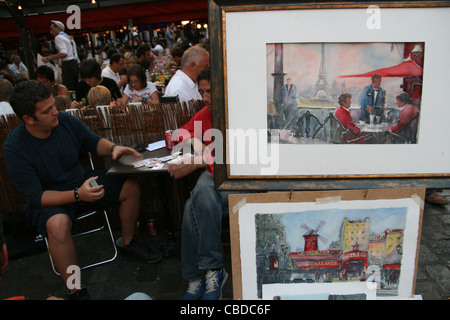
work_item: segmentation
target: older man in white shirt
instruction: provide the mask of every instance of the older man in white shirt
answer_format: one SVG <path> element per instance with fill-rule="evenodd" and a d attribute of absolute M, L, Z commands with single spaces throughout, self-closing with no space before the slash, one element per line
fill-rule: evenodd
<path fill-rule="evenodd" d="M 12 62 L 9 69 L 15 73 L 17 77 L 21 78 L 25 78 L 28 79 L 28 70 L 24 63 L 21 60 L 20 56 L 16 54 L 14 55 L 12 55 L 11 60 Z"/>
<path fill-rule="evenodd" d="M 123 55 L 119 53 L 114 53 L 110 58 L 110 60 L 109 65 L 104 68 L 101 73 L 102 77 L 110 78 L 111 79 L 115 81 L 119 89 L 123 92 L 122 88 L 126 83 L 127 85 L 127 76 L 125 75 L 120 75 L 119 72 L 121 72 L 125 66 L 125 60 Z"/>
<path fill-rule="evenodd" d="M 181 63 L 181 69 L 177 71 L 170 81 L 165 90 L 165 96 L 178 96 L 179 101 L 203 100 L 198 91 L 198 87 L 196 81 L 197 77 L 202 70 L 209 66 L 209 53 L 199 46 L 195 46 L 186 50 L 183 55 Z"/>

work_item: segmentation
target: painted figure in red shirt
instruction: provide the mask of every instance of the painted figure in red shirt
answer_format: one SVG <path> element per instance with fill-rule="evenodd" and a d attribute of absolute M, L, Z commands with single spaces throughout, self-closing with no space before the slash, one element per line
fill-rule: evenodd
<path fill-rule="evenodd" d="M 348 131 L 344 135 L 344 142 L 349 143 L 358 143 L 356 144 L 365 143 L 370 143 L 373 137 L 367 133 L 362 133 L 360 128 L 356 125 L 349 112 L 349 109 L 351 105 L 351 94 L 343 92 L 338 96 L 338 102 L 340 106 L 335 112 L 335 116 L 342 124 Z"/>
<path fill-rule="evenodd" d="M 391 126 L 387 129 L 394 132 L 398 132 L 402 130 L 406 126 L 407 126 L 411 119 L 419 114 L 419 109 L 414 105 L 413 105 L 408 93 L 404 92 L 396 97 L 396 103 L 400 110 L 399 120 L 396 125 Z"/>
<path fill-rule="evenodd" d="M 335 117 L 342 123 L 345 128 L 349 130 L 355 135 L 359 135 L 361 130 L 360 130 L 354 122 L 352 118 L 349 113 L 349 109 L 351 105 L 351 100 L 352 96 L 348 93 L 343 93 L 339 94 L 338 100 L 339 106 L 335 113 Z"/>

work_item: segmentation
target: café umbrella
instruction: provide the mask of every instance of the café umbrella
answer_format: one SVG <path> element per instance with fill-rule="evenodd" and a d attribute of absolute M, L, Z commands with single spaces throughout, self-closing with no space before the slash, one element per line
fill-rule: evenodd
<path fill-rule="evenodd" d="M 423 69 L 418 64 L 411 60 L 407 59 L 401 63 L 393 66 L 375 70 L 368 72 L 360 74 L 350 75 L 342 75 L 338 78 L 357 77 L 371 77 L 376 74 L 378 74 L 382 77 L 422 77 L 423 73 Z"/>

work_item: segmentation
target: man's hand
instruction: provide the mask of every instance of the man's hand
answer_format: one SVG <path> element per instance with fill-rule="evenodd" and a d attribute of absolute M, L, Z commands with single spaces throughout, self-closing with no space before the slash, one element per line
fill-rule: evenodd
<path fill-rule="evenodd" d="M 96 177 L 98 176 L 87 179 L 78 189 L 78 194 L 81 201 L 88 202 L 92 202 L 96 201 L 100 199 L 105 195 L 105 191 L 104 190 L 103 185 L 94 186 L 91 186 L 90 182 L 91 180 L 95 180 L 99 177 Z"/>
<path fill-rule="evenodd" d="M 203 160 L 201 156 L 196 156 L 198 157 L 183 157 L 181 162 L 176 164 L 169 164 L 168 169 L 169 173 L 174 179 L 178 179 L 184 177 L 201 168 L 207 167 Z"/>
<path fill-rule="evenodd" d="M 79 109 L 82 108 L 84 105 L 82 103 L 75 100 L 73 100 L 72 102 L 71 100 L 70 107 L 73 108 Z"/>
<path fill-rule="evenodd" d="M 112 151 L 111 156 L 113 160 L 116 160 L 125 155 L 129 155 L 133 156 L 138 159 L 142 158 L 142 154 L 137 151 L 133 148 L 124 146 L 116 145 L 112 148 Z"/>

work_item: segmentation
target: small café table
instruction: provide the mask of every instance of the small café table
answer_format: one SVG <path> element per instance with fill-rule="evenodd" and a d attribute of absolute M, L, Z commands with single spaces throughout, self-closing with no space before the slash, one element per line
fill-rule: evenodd
<path fill-rule="evenodd" d="M 377 143 L 384 144 L 385 142 L 385 136 L 384 134 L 388 129 L 389 124 L 384 122 L 376 124 L 371 124 L 361 123 L 361 122 L 356 125 L 360 128 L 362 134 L 363 133 L 371 133 L 374 135 L 376 144 Z"/>
<path fill-rule="evenodd" d="M 152 178 L 159 179 L 159 183 L 163 186 L 164 190 L 162 200 L 164 208 L 167 227 L 167 237 L 165 245 L 165 249 L 176 256 L 180 258 L 180 251 L 179 247 L 176 243 L 170 214 L 169 203 L 173 203 L 177 201 L 177 197 L 175 188 L 171 188 L 170 183 L 167 182 L 168 174 L 168 162 L 164 163 L 163 167 L 157 170 L 146 167 L 134 168 L 133 163 L 139 160 L 154 158 L 162 158 L 171 155 L 171 150 L 167 149 L 165 147 L 151 151 L 146 150 L 142 152 L 142 159 L 137 159 L 133 156 L 123 156 L 119 159 L 113 162 L 111 168 L 107 171 L 107 175 L 116 176 L 140 177 L 144 176 Z"/>
<path fill-rule="evenodd" d="M 122 156 L 120 159 L 116 160 L 106 174 L 111 175 L 134 176 L 140 175 L 139 176 L 147 174 L 168 174 L 168 165 L 166 161 L 161 169 L 155 170 L 152 168 L 142 167 L 138 168 L 134 168 L 133 163 L 139 160 L 153 158 L 160 158 L 172 155 L 171 154 L 171 150 L 165 148 L 161 148 L 156 150 L 150 151 L 146 150 L 142 152 L 142 159 L 137 159 L 132 156 Z"/>

